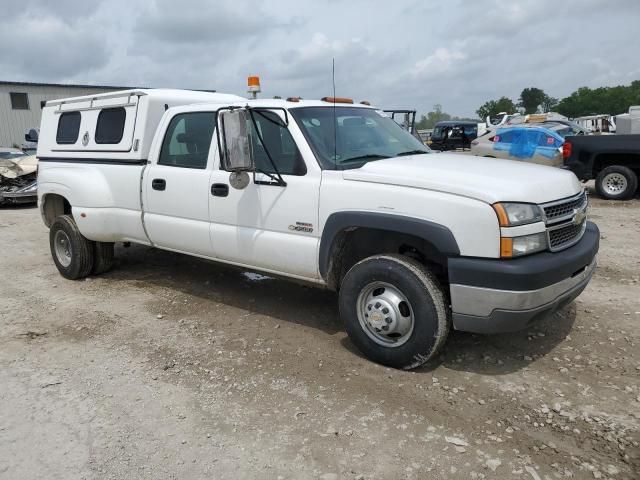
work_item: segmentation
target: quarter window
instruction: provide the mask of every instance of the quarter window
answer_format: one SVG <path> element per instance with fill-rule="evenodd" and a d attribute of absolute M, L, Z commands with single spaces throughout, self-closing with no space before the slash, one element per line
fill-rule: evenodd
<path fill-rule="evenodd" d="M 170 122 L 164 137 L 158 164 L 186 168 L 206 169 L 207 161 L 215 123 L 215 112 L 194 112 L 175 115 Z"/>
<path fill-rule="evenodd" d="M 56 137 L 56 144 L 75 144 L 77 141 L 79 133 L 81 118 L 81 112 L 66 112 L 61 114 L 58 121 L 58 125 Z"/>
<path fill-rule="evenodd" d="M 95 135 L 95 142 L 98 144 L 119 144 L 122 140 L 125 125 L 126 115 L 125 109 L 121 107 L 115 108 L 107 108 L 100 111 L 98 117 Z"/>
<path fill-rule="evenodd" d="M 29 110 L 29 106 L 28 97 L 27 93 L 10 92 L 10 97 L 12 109 L 17 110 Z"/>

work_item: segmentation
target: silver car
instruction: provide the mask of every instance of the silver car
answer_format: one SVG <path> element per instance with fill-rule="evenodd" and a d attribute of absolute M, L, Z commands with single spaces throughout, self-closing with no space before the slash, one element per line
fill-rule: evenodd
<path fill-rule="evenodd" d="M 563 145 L 565 136 L 584 134 L 584 130 L 577 125 L 573 125 L 569 122 L 545 122 L 532 124 L 523 124 L 501 127 L 487 132 L 471 142 L 471 153 L 478 156 L 516 160 L 551 166 L 561 167 L 563 163 Z"/>

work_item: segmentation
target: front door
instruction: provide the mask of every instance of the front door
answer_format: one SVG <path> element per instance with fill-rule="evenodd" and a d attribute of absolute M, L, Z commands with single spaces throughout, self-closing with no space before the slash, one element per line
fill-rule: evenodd
<path fill-rule="evenodd" d="M 148 236 L 155 246 L 177 251 L 206 256 L 212 256 L 209 217 L 209 185 L 213 163 L 213 154 L 210 155 L 210 147 L 215 125 L 215 112 L 186 112 L 177 114 L 170 119 L 156 161 L 145 169 L 144 184 L 144 223 Z"/>
<path fill-rule="evenodd" d="M 251 124 L 253 147 L 257 170 L 265 173 L 250 174 L 252 180 L 245 189 L 235 189 L 230 184 L 230 173 L 220 169 L 219 156 L 216 147 L 216 164 L 211 179 L 212 186 L 210 199 L 211 233 L 215 256 L 221 260 L 307 279 L 315 279 L 319 277 L 317 260 L 319 240 L 318 223 L 318 207 L 321 171 L 301 133 L 293 123 L 287 127 L 274 120 L 279 113 L 263 111 L 254 115 L 257 126 L 271 156 L 287 186 L 276 185 L 267 174 L 274 174 L 276 170 L 271 163 L 263 145 Z M 303 148 L 299 150 L 294 137 Z"/>

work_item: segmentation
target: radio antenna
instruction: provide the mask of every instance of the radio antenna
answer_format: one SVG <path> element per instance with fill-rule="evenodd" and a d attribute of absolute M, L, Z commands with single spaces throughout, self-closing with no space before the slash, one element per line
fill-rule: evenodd
<path fill-rule="evenodd" d="M 332 74 L 333 96 L 333 117 L 334 139 L 334 162 L 337 170 L 337 131 L 336 108 L 336 98 L 335 75 L 335 56 L 332 59 Z"/>

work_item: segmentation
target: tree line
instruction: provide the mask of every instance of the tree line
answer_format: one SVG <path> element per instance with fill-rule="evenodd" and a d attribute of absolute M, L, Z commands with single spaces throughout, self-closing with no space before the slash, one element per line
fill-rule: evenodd
<path fill-rule="evenodd" d="M 640 105 L 640 80 L 636 80 L 625 86 L 603 87 L 592 89 L 588 87 L 581 87 L 565 98 L 559 99 L 552 97 L 539 88 L 535 87 L 524 88 L 516 102 L 506 96 L 487 101 L 475 111 L 482 122 L 488 116 L 494 116 L 501 112 L 513 113 L 518 112 L 525 114 L 540 113 L 554 111 L 571 118 L 595 114 L 605 113 L 614 115 L 627 112 L 631 105 Z M 443 111 L 441 105 L 437 104 L 433 106 L 433 110 L 422 116 L 415 126 L 419 129 L 432 129 L 437 122 L 449 120 L 472 121 L 478 121 L 478 119 L 470 119 L 453 116 Z"/>
<path fill-rule="evenodd" d="M 586 87 L 581 87 L 566 97 L 559 100 L 548 95 L 542 89 L 535 87 L 524 88 L 517 103 L 504 95 L 496 100 L 489 100 L 475 111 L 481 119 L 503 112 L 511 113 L 520 112 L 524 114 L 541 113 L 555 111 L 570 118 L 596 114 L 610 114 L 615 115 L 627 112 L 631 105 L 640 105 L 640 80 L 636 80 L 627 86 L 623 85 L 612 87 L 601 87 L 593 89 Z"/>

